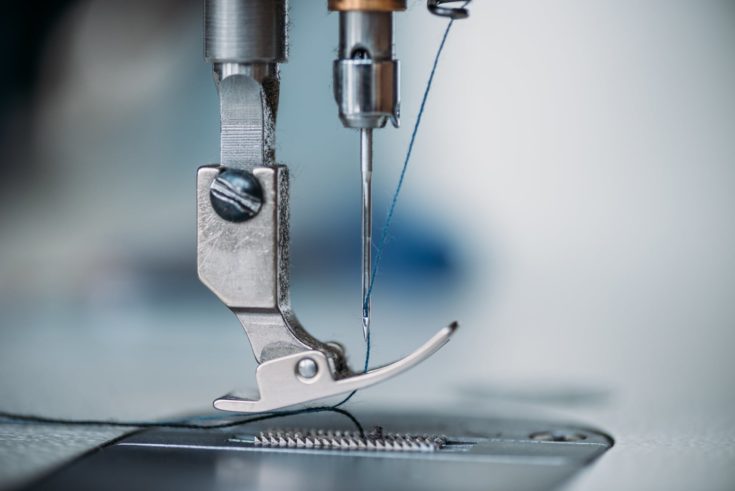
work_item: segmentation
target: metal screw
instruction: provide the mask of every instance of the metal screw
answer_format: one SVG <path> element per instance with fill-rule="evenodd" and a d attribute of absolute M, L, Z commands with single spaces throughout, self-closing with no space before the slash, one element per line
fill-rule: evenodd
<path fill-rule="evenodd" d="M 231 222 L 242 222 L 253 218 L 260 211 L 263 201 L 263 190 L 257 178 L 249 171 L 237 169 L 223 169 L 211 184 L 210 191 L 210 200 L 213 208 L 220 217 Z"/>
<path fill-rule="evenodd" d="M 310 379 L 314 377 L 318 372 L 318 365 L 313 359 L 309 358 L 303 358 L 298 362 L 297 369 L 297 374 L 306 379 Z"/>

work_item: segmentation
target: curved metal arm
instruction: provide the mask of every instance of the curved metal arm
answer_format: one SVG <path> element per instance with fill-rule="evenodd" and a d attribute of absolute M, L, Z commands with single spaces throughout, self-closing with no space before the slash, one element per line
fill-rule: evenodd
<path fill-rule="evenodd" d="M 256 371 L 256 377 L 260 394 L 259 399 L 250 399 L 229 395 L 214 401 L 215 408 L 223 410 L 249 413 L 256 412 L 265 412 L 328 397 L 334 396 L 360 389 L 382 382 L 403 372 L 423 361 L 445 345 L 459 326 L 456 322 L 438 331 L 434 336 L 412 353 L 390 364 L 362 373 L 339 378 L 339 374 L 333 372 L 326 356 L 320 351 L 307 351 L 272 360 L 261 364 Z M 306 362 L 311 366 L 313 375 L 306 377 L 300 374 L 300 366 Z"/>

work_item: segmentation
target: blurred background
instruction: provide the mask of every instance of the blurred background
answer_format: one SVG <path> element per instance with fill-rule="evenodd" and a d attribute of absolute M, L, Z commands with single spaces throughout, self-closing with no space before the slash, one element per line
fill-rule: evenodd
<path fill-rule="evenodd" d="M 731 1 L 473 1 L 470 19 L 455 24 L 440 65 L 373 294 L 374 364 L 402 357 L 454 318 L 463 325 L 455 340 L 437 356 L 400 379 L 359 394 L 355 404 L 468 408 L 490 412 L 509 407 L 543 411 L 601 427 L 615 437 L 618 445 L 575 484 L 581 489 L 630 488 L 731 489 L 735 481 L 735 253 L 735 3 Z M 5 6 L 0 35 L 6 48 L 0 100 L 0 409 L 67 417 L 154 418 L 205 410 L 218 395 L 253 382 L 255 363 L 239 323 L 195 277 L 195 168 L 218 160 L 219 113 L 210 67 L 202 58 L 201 2 L 176 0 L 140 1 L 71 0 Z M 354 367 L 361 367 L 358 135 L 339 124 L 331 86 L 331 65 L 337 46 L 337 16 L 328 14 L 324 3 L 291 0 L 290 61 L 283 66 L 276 157 L 292 169 L 292 302 L 303 324 L 317 337 L 346 344 Z M 409 11 L 397 17 L 396 47 L 402 63 L 402 128 L 377 132 L 375 155 L 376 231 L 379 235 L 445 21 L 427 14 L 422 1 L 409 1 Z"/>

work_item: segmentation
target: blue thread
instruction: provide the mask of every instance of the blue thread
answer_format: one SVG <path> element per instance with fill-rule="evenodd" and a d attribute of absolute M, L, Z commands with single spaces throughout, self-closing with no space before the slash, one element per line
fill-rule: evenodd
<path fill-rule="evenodd" d="M 368 370 L 371 351 L 371 334 L 372 333 L 368 332 L 366 343 L 366 349 L 363 373 L 366 373 Z M 348 402 L 358 391 L 356 389 L 349 394 L 342 400 L 331 407 L 335 409 L 338 408 Z"/>
<path fill-rule="evenodd" d="M 52 418 L 28 414 L 19 414 L 0 411 L 0 424 L 16 424 L 20 425 L 47 424 L 74 426 L 92 426 L 119 427 L 196 429 L 201 430 L 229 428 L 243 425 L 249 423 L 293 415 L 330 411 L 336 412 L 349 418 L 357 427 L 362 437 L 364 437 L 364 429 L 357 419 L 348 411 L 334 407 L 321 406 L 287 411 L 280 411 L 261 413 L 256 413 L 250 417 L 242 419 L 237 419 L 215 424 L 206 425 L 191 423 L 191 421 L 209 419 L 228 419 L 220 417 L 203 416 L 170 421 L 136 421 L 82 420 L 72 420 L 61 418 Z"/>
<path fill-rule="evenodd" d="M 431 90 L 437 67 L 447 39 L 448 35 L 455 20 L 451 19 L 445 30 L 438 50 L 436 54 L 430 74 L 423 96 L 415 124 L 413 129 L 401 172 L 381 234 L 380 242 L 377 248 L 376 260 L 372 272 L 369 286 L 363 302 L 363 312 L 367 312 L 376 277 L 383 255 L 389 230 L 391 226 L 398 199 L 401 192 L 410 160 L 417 135 L 425 109 L 429 94 Z M 368 356 L 370 351 L 370 343 L 367 339 L 367 350 Z"/>

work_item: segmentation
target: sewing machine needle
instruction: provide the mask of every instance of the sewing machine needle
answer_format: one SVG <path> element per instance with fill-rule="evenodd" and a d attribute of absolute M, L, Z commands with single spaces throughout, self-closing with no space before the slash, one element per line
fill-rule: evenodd
<path fill-rule="evenodd" d="M 371 258 L 372 250 L 372 204 L 371 191 L 372 169 L 372 129 L 364 128 L 360 130 L 360 149 L 362 192 L 362 318 L 364 338 L 367 342 L 370 330 L 370 300 L 368 296 L 371 280 L 372 262 Z"/>

